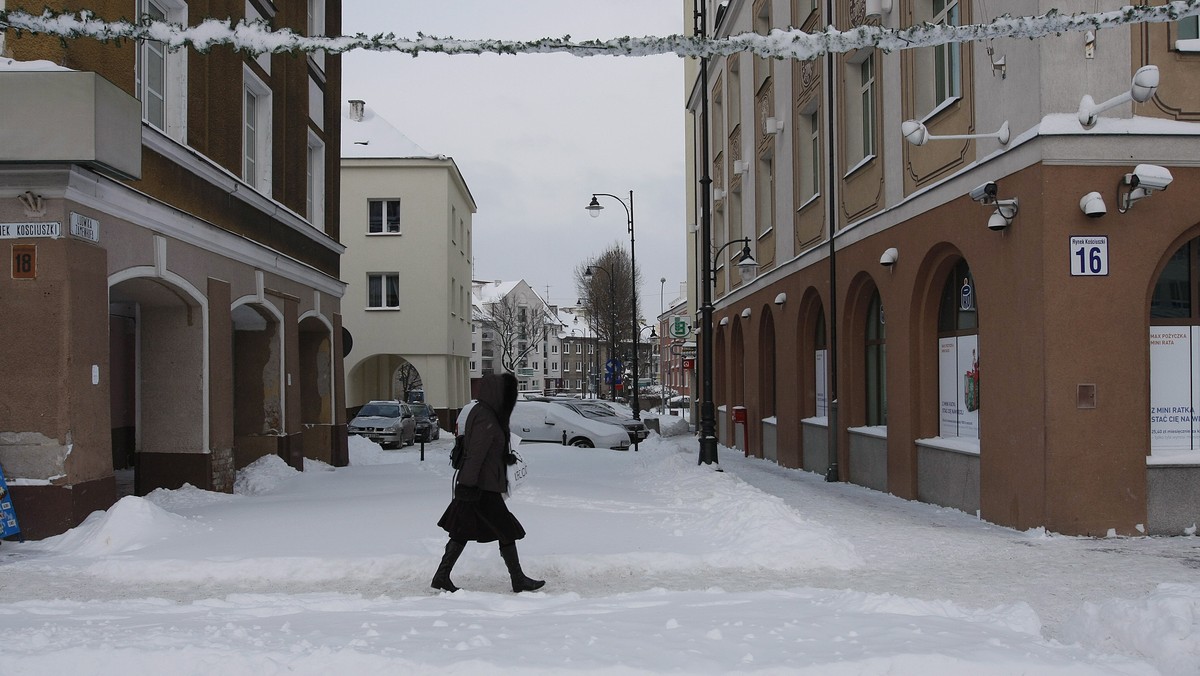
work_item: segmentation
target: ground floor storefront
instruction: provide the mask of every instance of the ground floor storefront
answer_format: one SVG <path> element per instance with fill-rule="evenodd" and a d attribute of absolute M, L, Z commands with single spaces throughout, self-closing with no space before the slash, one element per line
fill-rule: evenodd
<path fill-rule="evenodd" d="M 1122 210 L 1110 201 L 1104 218 L 1085 216 L 1079 197 L 1096 189 L 1109 201 L 1130 166 L 1035 163 L 998 178 L 1000 198 L 1019 198 L 1019 212 L 1005 230 L 985 228 L 990 212 L 966 196 L 980 172 L 940 187 L 956 197 L 916 201 L 888 227 L 852 229 L 838 236 L 833 292 L 828 244 L 801 254 L 718 299 L 714 319 L 714 391 L 720 441 L 754 455 L 909 498 L 952 507 L 1016 529 L 1040 527 L 1068 534 L 1183 534 L 1200 522 L 1200 382 L 1200 195 L 1200 172 L 1188 163 L 1166 164 L 1175 179 L 1171 188 Z M 891 265 L 880 264 L 887 250 L 894 250 Z"/>
<path fill-rule="evenodd" d="M 222 229 L 84 168 L 65 166 L 7 168 L 2 183 L 28 185 L 37 201 L 0 200 L 0 223 L 38 225 L 0 240 L 15 270 L 0 283 L 0 339 L 7 347 L 0 359 L 7 386 L 0 397 L 0 459 L 25 536 L 38 538 L 68 530 L 94 510 L 109 507 L 118 498 L 118 477 L 132 472 L 132 490 L 139 495 L 187 484 L 214 491 L 231 491 L 236 470 L 267 454 L 277 454 L 299 469 L 306 457 L 341 466 L 347 462 L 340 303 L 343 286 L 337 279 L 249 239 Z"/>

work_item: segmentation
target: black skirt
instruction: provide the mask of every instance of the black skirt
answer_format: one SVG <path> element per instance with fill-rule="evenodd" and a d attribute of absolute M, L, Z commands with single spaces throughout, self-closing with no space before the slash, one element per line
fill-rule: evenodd
<path fill-rule="evenodd" d="M 510 543 L 523 538 L 526 533 L 519 521 L 508 509 L 500 493 L 488 491 L 481 491 L 481 500 L 468 502 L 454 498 L 437 524 L 446 531 L 451 539 L 465 541 Z"/>

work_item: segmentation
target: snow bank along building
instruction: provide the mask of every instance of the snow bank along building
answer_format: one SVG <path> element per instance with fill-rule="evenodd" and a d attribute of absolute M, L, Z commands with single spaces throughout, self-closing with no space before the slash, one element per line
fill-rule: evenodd
<path fill-rule="evenodd" d="M 961 509 L 997 524 L 1075 534 L 1184 534 L 1200 522 L 1200 189 L 1200 54 L 1196 18 L 1039 39 L 998 39 L 885 53 L 873 49 L 803 61 L 762 59 L 748 53 L 709 59 L 706 89 L 697 68 L 689 69 L 692 186 L 708 172 L 712 180 L 711 249 L 748 237 L 760 268 L 749 282 L 731 271 L 741 245 L 730 246 L 714 260 L 714 388 L 721 442 L 790 467 L 800 467 L 903 497 Z M 708 5 L 709 35 L 722 36 L 796 26 L 810 32 L 831 26 L 987 23 L 1003 12 L 1014 16 L 1116 10 L 1122 2 L 917 0 L 828 2 L 823 0 L 736 0 Z M 700 121 L 704 96 L 710 109 L 707 129 Z M 704 194 L 694 187 L 696 224 Z M 867 4 L 887 10 L 868 17 Z M 705 165 L 703 133 L 711 145 Z"/>
<path fill-rule="evenodd" d="M 347 251 L 342 260 L 343 278 L 347 284 L 344 323 L 354 342 L 346 357 L 348 405 L 355 409 L 374 399 L 404 399 L 417 392 L 438 411 L 443 429 L 451 429 L 459 410 L 470 400 L 472 216 L 478 208 L 453 158 L 425 151 L 359 99 L 344 108 L 341 150 L 341 219 Z"/>
<path fill-rule="evenodd" d="M 124 493 L 192 485 L 215 491 L 231 491 L 236 468 L 273 453 L 300 469 L 304 457 L 342 465 L 347 461 L 342 366 L 338 230 L 339 58 L 328 54 L 253 56 L 227 49 L 168 51 L 155 42 L 110 44 L 7 33 L 0 35 L 0 239 L 6 268 L 0 276 L 0 368 L 6 385 L 0 397 L 0 456 L 25 537 L 42 537 L 64 531 Z M 177 0 L 90 3 L 97 16 L 110 20 L 145 15 L 193 25 L 208 17 L 257 19 L 307 35 L 340 32 L 339 0 L 208 2 L 202 8 Z M 64 4 L 9 2 L 6 9 L 61 10 Z"/>

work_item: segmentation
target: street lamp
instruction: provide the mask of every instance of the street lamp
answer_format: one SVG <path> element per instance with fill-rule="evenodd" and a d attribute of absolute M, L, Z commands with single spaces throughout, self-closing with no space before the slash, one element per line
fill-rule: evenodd
<path fill-rule="evenodd" d="M 637 331 L 638 321 L 638 296 L 634 230 L 634 192 L 630 190 L 628 203 L 616 195 L 605 193 L 593 193 L 590 203 L 586 208 L 592 217 L 598 217 L 603 207 L 598 201 L 598 196 L 605 196 L 616 200 L 625 208 L 627 215 L 627 228 L 630 238 L 631 249 L 630 254 L 632 302 L 631 311 L 631 331 Z M 638 352 L 635 345 L 633 360 L 633 395 L 632 402 L 634 419 L 640 419 L 639 385 L 639 365 Z"/>
<path fill-rule="evenodd" d="M 585 268 L 584 277 L 589 279 L 594 277 L 593 268 L 603 271 L 609 279 L 610 293 L 609 297 L 610 301 L 610 311 L 615 305 L 615 281 L 612 274 L 606 267 L 594 263 L 589 265 Z M 615 358 L 617 346 L 617 338 L 616 317 L 615 312 L 610 312 L 610 327 L 609 335 L 610 341 L 609 359 Z M 615 388 L 616 382 L 610 383 L 610 396 L 612 400 L 616 400 Z M 597 376 L 599 373 L 599 354 L 597 354 Z M 597 382 L 597 394 L 599 394 L 599 385 Z"/>
<path fill-rule="evenodd" d="M 665 383 L 666 379 L 666 359 L 664 359 L 662 344 L 657 349 L 659 356 L 660 404 L 659 411 L 660 415 L 665 415 L 665 405 L 666 401 L 665 392 L 666 387 Z M 660 280 L 660 310 L 659 321 L 662 322 L 662 317 L 665 311 L 663 294 L 664 294 L 666 278 L 662 277 Z"/>
<path fill-rule="evenodd" d="M 712 318 L 713 310 L 711 292 L 712 267 L 709 252 L 711 248 L 711 218 L 712 186 L 710 152 L 709 96 L 708 57 L 702 56 L 700 61 L 701 103 L 701 160 L 702 175 L 699 180 L 700 188 L 701 216 L 699 249 L 702 257 L 702 271 L 698 281 L 701 285 L 701 370 L 702 374 L 698 464 L 711 464 L 717 462 L 717 441 L 715 435 L 715 414 L 713 400 L 713 346 Z M 709 0 L 694 0 L 694 31 L 701 42 L 707 40 L 707 5 Z"/>

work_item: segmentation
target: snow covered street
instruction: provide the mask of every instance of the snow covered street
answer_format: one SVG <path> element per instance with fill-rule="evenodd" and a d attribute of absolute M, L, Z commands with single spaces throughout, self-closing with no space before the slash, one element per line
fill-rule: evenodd
<path fill-rule="evenodd" d="M 530 534 L 518 544 L 526 573 L 548 581 L 542 592 L 513 595 L 495 545 L 469 544 L 452 577 L 464 591 L 445 595 L 427 587 L 446 537 L 435 524 L 450 497 L 449 434 L 418 459 L 417 446 L 391 452 L 352 437 L 351 468 L 312 465 L 302 474 L 271 457 L 241 472 L 235 496 L 187 488 L 125 499 L 70 532 L 47 541 L 0 545 L 0 630 L 8 637 L 0 651 L 0 674 L 248 674 L 543 673 L 1076 674 L 1200 674 L 1200 540 L 1193 537 L 1084 539 L 998 528 L 968 515 L 846 485 L 721 449 L 722 472 L 697 466 L 695 438 L 651 436 L 638 453 L 550 446 L 522 447 L 532 469 L 528 487 L 509 503 Z"/>

